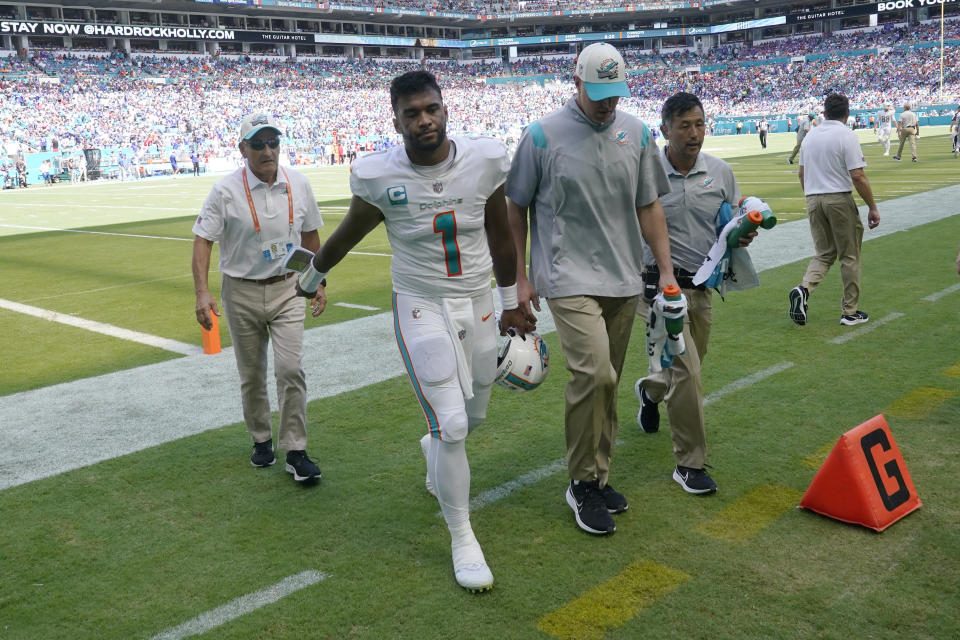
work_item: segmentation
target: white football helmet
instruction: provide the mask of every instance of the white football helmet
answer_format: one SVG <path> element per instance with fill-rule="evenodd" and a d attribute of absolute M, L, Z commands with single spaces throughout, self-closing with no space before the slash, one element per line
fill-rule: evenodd
<path fill-rule="evenodd" d="M 541 384 L 548 374 L 549 358 L 547 345 L 540 335 L 534 332 L 527 332 L 525 337 L 520 337 L 511 329 L 498 350 L 496 383 L 503 387 L 516 392 L 523 392 L 533 390 Z"/>

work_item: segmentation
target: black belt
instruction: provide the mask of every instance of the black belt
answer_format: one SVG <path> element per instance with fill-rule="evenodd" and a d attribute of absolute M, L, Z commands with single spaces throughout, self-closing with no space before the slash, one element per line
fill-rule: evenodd
<path fill-rule="evenodd" d="M 234 278 L 238 280 L 264 285 L 272 284 L 284 281 L 294 276 L 298 272 L 291 272 L 284 274 L 262 279 Z"/>
<path fill-rule="evenodd" d="M 707 290 L 704 284 L 694 285 L 693 280 L 695 273 L 679 268 L 674 268 L 674 275 L 680 288 L 684 289 Z M 644 284 L 648 287 L 652 286 L 657 287 L 659 284 L 659 268 L 655 265 L 649 265 L 644 267 L 643 278 Z"/>

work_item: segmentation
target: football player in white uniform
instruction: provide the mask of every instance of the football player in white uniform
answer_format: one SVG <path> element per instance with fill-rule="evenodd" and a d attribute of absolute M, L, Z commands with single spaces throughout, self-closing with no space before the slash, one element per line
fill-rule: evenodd
<path fill-rule="evenodd" d="M 494 580 L 469 521 L 469 469 L 464 442 L 469 432 L 483 421 L 497 367 L 497 324 L 490 284 L 492 266 L 502 303 L 501 334 L 513 326 L 521 335 L 536 328 L 518 309 L 515 248 L 507 220 L 504 184 L 509 163 L 504 143 L 491 138 L 446 137 L 447 110 L 435 78 L 426 71 L 413 71 L 394 78 L 390 88 L 395 130 L 403 136 L 404 145 L 365 156 L 354 162 L 350 180 L 353 197 L 345 219 L 322 246 L 300 280 L 300 294 L 310 297 L 326 274 L 370 231 L 383 221 L 393 252 L 391 267 L 395 332 L 399 349 L 429 430 L 420 443 L 427 458 L 427 487 L 437 498 L 450 533 L 455 577 L 462 587 L 475 592 L 491 588 Z"/>
<path fill-rule="evenodd" d="M 876 132 L 880 143 L 885 149 L 884 156 L 889 156 L 891 134 L 894 123 L 894 118 L 895 112 L 891 103 L 888 102 L 883 105 L 883 110 L 877 113 L 874 126 Z"/>

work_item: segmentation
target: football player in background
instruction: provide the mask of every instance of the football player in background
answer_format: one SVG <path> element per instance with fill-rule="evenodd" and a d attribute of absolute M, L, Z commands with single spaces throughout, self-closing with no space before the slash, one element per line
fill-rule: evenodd
<path fill-rule="evenodd" d="M 413 71 L 394 78 L 390 86 L 395 130 L 403 136 L 404 144 L 357 159 L 349 179 L 353 196 L 346 217 L 319 250 L 299 282 L 301 294 L 311 298 L 326 274 L 365 236 L 383 221 L 393 251 L 392 266 L 394 326 L 398 346 L 417 398 L 426 418 L 428 432 L 420 442 L 427 460 L 427 487 L 437 498 L 450 533 L 455 577 L 460 586 L 476 593 L 491 588 L 494 580 L 471 526 L 469 515 L 470 472 L 465 447 L 466 436 L 483 421 L 497 369 L 497 321 L 490 284 L 491 265 L 496 278 L 503 311 L 500 318 L 501 335 L 511 326 L 521 335 L 536 328 L 518 309 L 515 250 L 507 220 L 504 186 L 509 161 L 504 144 L 492 138 L 446 137 L 447 113 L 436 78 L 427 71 Z"/>
<path fill-rule="evenodd" d="M 883 105 L 883 109 L 876 114 L 874 129 L 878 137 L 878 141 L 883 145 L 885 149 L 884 156 L 889 156 L 891 134 L 894 125 L 895 117 L 894 119 L 895 112 L 891 103 L 888 102 Z"/>
<path fill-rule="evenodd" d="M 955 158 L 960 156 L 960 106 L 958 106 L 955 113 L 952 118 L 950 126 L 950 130 L 953 134 L 952 139 L 952 150 Z"/>

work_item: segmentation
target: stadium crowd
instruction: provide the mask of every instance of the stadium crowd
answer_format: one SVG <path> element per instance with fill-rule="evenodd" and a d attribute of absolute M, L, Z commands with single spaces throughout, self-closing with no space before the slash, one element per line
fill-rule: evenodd
<path fill-rule="evenodd" d="M 109 54 L 82 56 L 53 51 L 34 51 L 30 59 L 0 58 L 0 143 L 12 163 L 23 152 L 87 148 L 122 149 L 134 157 L 167 158 L 171 152 L 184 161 L 194 150 L 204 157 L 228 158 L 236 153 L 234 136 L 242 115 L 252 110 L 267 110 L 287 118 L 287 147 L 295 163 L 299 154 L 335 163 L 348 160 L 353 153 L 397 144 L 386 88 L 391 77 L 423 65 L 437 75 L 450 109 L 450 132 L 494 135 L 513 145 L 525 125 L 559 106 L 569 95 L 573 61 L 570 55 L 519 60 L 505 66 L 499 60 L 461 64 L 446 60 L 339 59 L 312 57 L 257 59 L 226 56 L 173 56 Z M 663 98 L 681 89 L 700 96 L 711 118 L 746 116 L 789 117 L 806 111 L 831 90 L 849 95 L 853 109 L 874 109 L 888 101 L 927 104 L 940 102 L 940 56 L 938 47 L 900 47 L 931 41 L 934 27 L 924 25 L 814 38 L 797 38 L 763 43 L 750 47 L 718 47 L 703 53 L 656 53 L 626 50 L 632 97 L 621 102 L 621 107 L 654 126 Z M 960 94 L 960 46 L 945 47 L 944 96 Z M 874 52 L 848 56 L 789 62 L 791 57 L 829 51 L 852 50 L 870 41 Z M 486 82 L 488 78 L 533 76 L 552 76 L 547 82 Z M 960 37 L 960 21 L 949 22 L 950 38 Z M 737 64 L 758 59 L 774 60 L 768 64 Z M 694 63 L 703 69 L 696 74 L 687 70 Z"/>
<path fill-rule="evenodd" d="M 515 13 L 570 10 L 602 10 L 623 6 L 619 0 L 497 0 L 491 1 L 455 0 L 377 0 L 374 5 L 381 8 L 424 10 L 474 14 L 503 13 Z M 344 0 L 342 4 L 349 5 L 354 4 L 351 0 Z M 651 2 L 650 4 L 665 4 L 658 2 Z"/>

